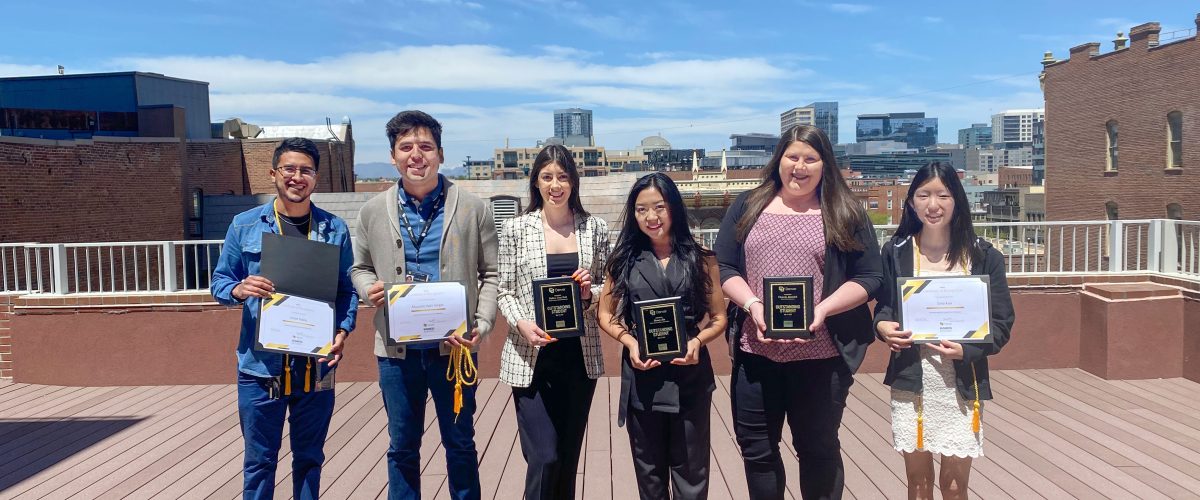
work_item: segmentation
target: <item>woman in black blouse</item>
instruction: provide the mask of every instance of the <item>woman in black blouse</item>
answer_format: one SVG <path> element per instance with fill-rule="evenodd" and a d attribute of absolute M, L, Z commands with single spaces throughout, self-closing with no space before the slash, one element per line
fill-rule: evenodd
<path fill-rule="evenodd" d="M 602 329 L 625 346 L 622 357 L 622 386 L 618 424 L 627 422 L 640 496 L 644 499 L 699 499 L 708 497 L 709 415 L 715 381 L 706 344 L 725 332 L 724 298 L 719 285 L 719 271 L 713 254 L 699 245 L 689 229 L 685 206 L 675 184 L 664 174 L 656 173 L 640 178 L 631 189 L 624 211 L 622 229 L 610 258 L 597 316 Z M 686 354 L 665 364 L 657 360 L 642 360 L 632 330 L 634 302 L 678 296 L 682 299 L 684 322 L 688 337 Z"/>

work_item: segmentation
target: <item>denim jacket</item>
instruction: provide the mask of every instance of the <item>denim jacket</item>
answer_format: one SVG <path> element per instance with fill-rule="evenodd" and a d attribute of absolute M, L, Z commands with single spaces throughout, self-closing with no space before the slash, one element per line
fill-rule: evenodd
<path fill-rule="evenodd" d="M 221 255 L 211 281 L 210 291 L 217 302 L 229 306 L 243 305 L 241 330 L 237 349 L 238 367 L 240 372 L 259 377 L 276 377 L 283 373 L 283 354 L 254 350 L 260 302 L 259 297 L 250 297 L 243 302 L 231 296 L 233 289 L 246 277 L 259 274 L 263 232 L 278 233 L 273 201 L 241 213 L 234 217 L 226 236 Z M 312 205 L 312 225 L 309 238 L 340 246 L 338 294 L 335 305 L 335 323 L 348 334 L 354 330 L 358 300 L 357 294 L 347 273 L 354 260 L 348 227 L 344 220 Z"/>

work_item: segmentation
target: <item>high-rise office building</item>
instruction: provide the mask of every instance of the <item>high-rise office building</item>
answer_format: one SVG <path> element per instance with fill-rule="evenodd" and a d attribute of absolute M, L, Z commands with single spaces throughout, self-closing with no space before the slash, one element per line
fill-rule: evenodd
<path fill-rule="evenodd" d="M 1004 112 L 992 115 L 992 142 L 994 147 L 1007 149 L 1031 146 L 1033 139 L 1033 126 L 1035 122 L 1045 121 L 1045 109 L 1018 109 L 1004 111 Z"/>
<path fill-rule="evenodd" d="M 796 107 L 780 114 L 780 134 L 797 125 L 814 125 L 825 131 L 832 144 L 838 144 L 838 102 L 833 101 L 829 102 L 814 102 L 802 107 Z"/>
<path fill-rule="evenodd" d="M 591 110 L 576 108 L 554 110 L 554 136 L 563 139 L 564 145 L 571 146 L 587 147 L 594 146 L 593 129 L 593 118 Z"/>
<path fill-rule="evenodd" d="M 838 104 L 835 100 L 828 102 L 814 102 L 807 106 L 815 110 L 814 125 L 825 131 L 831 143 L 836 145 L 839 141 L 838 136 Z"/>
<path fill-rule="evenodd" d="M 937 144 L 938 130 L 937 118 L 927 118 L 923 112 L 908 113 L 868 114 L 858 115 L 856 126 L 856 142 L 888 140 L 903 142 L 911 149 L 924 149 Z"/>
<path fill-rule="evenodd" d="M 992 145 L 992 127 L 985 123 L 975 123 L 968 128 L 958 129 L 958 144 L 968 148 L 975 146 L 981 146 L 986 147 Z"/>
<path fill-rule="evenodd" d="M 730 137 L 732 144 L 730 150 L 735 151 L 762 151 L 769 155 L 773 154 L 780 138 L 780 136 L 762 133 L 749 133 L 745 134 L 732 134 Z"/>
<path fill-rule="evenodd" d="M 784 112 L 780 116 L 780 134 L 783 134 L 793 127 L 799 125 L 815 125 L 815 109 L 808 107 L 796 107 Z"/>

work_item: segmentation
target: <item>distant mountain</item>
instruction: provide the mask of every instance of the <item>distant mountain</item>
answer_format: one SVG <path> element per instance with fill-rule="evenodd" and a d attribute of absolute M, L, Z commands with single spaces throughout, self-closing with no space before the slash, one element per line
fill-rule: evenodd
<path fill-rule="evenodd" d="M 399 174 L 395 167 L 391 164 L 386 162 L 373 162 L 369 163 L 359 163 L 354 166 L 355 175 L 360 179 L 377 178 L 398 179 Z"/>
<path fill-rule="evenodd" d="M 354 165 L 355 173 L 358 179 L 373 179 L 377 178 L 392 179 L 398 179 L 400 175 L 393 164 L 385 162 L 369 162 Z M 438 172 L 448 177 L 462 176 L 466 175 L 466 169 L 462 167 L 449 168 L 444 163 Z"/>

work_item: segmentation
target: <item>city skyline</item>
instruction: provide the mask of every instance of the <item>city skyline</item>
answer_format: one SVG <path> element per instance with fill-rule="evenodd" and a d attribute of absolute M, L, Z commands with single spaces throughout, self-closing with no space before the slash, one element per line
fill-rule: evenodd
<path fill-rule="evenodd" d="M 917 111 L 939 118 L 939 142 L 954 143 L 958 131 L 1004 110 L 1042 107 L 1037 75 L 1044 50 L 1065 59 L 1069 47 L 1094 40 L 1108 49 L 1116 33 L 1148 20 L 1162 20 L 1164 33 L 1181 27 L 1193 14 L 1182 6 L 1091 3 L 1086 11 L 1064 5 L 1018 4 L 985 20 L 966 6 L 923 4 L 777 2 L 759 9 L 805 16 L 810 37 L 787 42 L 792 27 L 742 19 L 715 3 L 649 5 L 615 1 L 602 8 L 581 3 L 528 0 L 481 3 L 459 0 L 423 0 L 384 4 L 369 2 L 315 4 L 282 10 L 272 5 L 229 5 L 200 1 L 173 5 L 139 2 L 119 11 L 89 4 L 10 5 L 12 18 L 55 20 L 11 26 L 11 39 L 40 41 L 0 58 L 0 76 L 53 74 L 61 63 L 68 74 L 137 70 L 210 82 L 212 121 L 236 116 L 259 125 L 316 123 L 350 117 L 355 127 L 359 162 L 388 161 L 382 124 L 399 109 L 422 108 L 444 122 L 447 165 L 458 165 L 468 156 L 482 158 L 506 141 L 528 147 L 552 135 L 552 110 L 577 107 L 594 110 L 595 145 L 616 149 L 633 148 L 641 138 L 660 133 L 680 148 L 728 149 L 730 134 L 778 131 L 779 113 L 814 101 L 838 101 L 842 142 L 855 135 L 852 115 Z M 88 29 L 97 25 L 130 25 L 135 37 L 112 30 Z M 562 30 L 530 29 L 547 26 L 569 27 L 570 39 L 556 34 Z M 898 30 L 918 35 L 908 38 L 883 35 Z M 810 40 L 836 40 L 833 44 L 806 43 Z"/>

